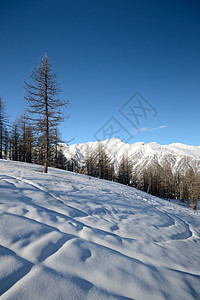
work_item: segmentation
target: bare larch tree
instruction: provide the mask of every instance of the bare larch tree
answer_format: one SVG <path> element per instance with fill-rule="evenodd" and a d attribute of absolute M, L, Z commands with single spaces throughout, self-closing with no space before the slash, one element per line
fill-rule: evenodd
<path fill-rule="evenodd" d="M 24 86 L 25 86 L 26 93 L 25 98 L 28 102 L 29 106 L 28 111 L 31 115 L 30 119 L 34 122 L 36 130 L 40 139 L 40 144 L 42 142 L 42 147 L 44 150 L 44 156 L 43 161 L 44 169 L 44 173 L 47 173 L 50 159 L 50 150 L 54 143 L 55 138 L 54 137 L 55 130 L 60 123 L 60 122 L 64 120 L 64 116 L 60 109 L 68 104 L 68 101 L 59 100 L 58 95 L 61 91 L 60 86 L 57 81 L 57 74 L 52 74 L 52 65 L 49 58 L 45 52 L 44 58 L 42 58 L 38 67 L 34 68 L 31 74 L 31 83 L 25 82 Z"/>
<path fill-rule="evenodd" d="M 6 141 L 8 133 L 8 117 L 5 111 L 5 105 L 3 100 L 0 94 L 0 159 L 4 158 L 2 157 L 7 158 L 5 157 L 6 147 Z"/>

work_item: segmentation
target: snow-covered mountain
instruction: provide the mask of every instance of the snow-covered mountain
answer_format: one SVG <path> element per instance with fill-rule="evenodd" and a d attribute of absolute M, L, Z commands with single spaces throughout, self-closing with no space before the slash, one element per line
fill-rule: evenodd
<path fill-rule="evenodd" d="M 183 206 L 161 199 L 124 185 L 62 170 L 50 168 L 48 174 L 42 173 L 42 167 L 38 165 L 0 160 L 0 299 L 33 300 L 37 299 L 88 300 L 174 299 L 179 300 L 200 299 L 200 240 L 199 211 L 193 211 Z"/>
<path fill-rule="evenodd" d="M 132 161 L 134 169 L 138 174 L 142 169 L 154 163 L 158 163 L 162 166 L 167 162 L 171 167 L 173 172 L 179 171 L 183 174 L 191 166 L 195 172 L 200 172 L 200 146 L 191 146 L 183 144 L 178 143 L 174 143 L 169 145 L 160 145 L 155 142 L 150 143 L 146 144 L 142 142 L 139 142 L 131 144 L 127 144 L 116 138 L 112 138 L 101 142 L 104 148 L 109 155 L 112 161 L 116 167 L 125 152 Z M 62 144 L 63 152 L 67 159 L 73 158 L 79 162 L 79 163 L 83 162 L 85 157 L 88 150 L 95 150 L 98 146 L 98 142 L 88 142 L 81 144 L 76 144 L 69 146 Z"/>

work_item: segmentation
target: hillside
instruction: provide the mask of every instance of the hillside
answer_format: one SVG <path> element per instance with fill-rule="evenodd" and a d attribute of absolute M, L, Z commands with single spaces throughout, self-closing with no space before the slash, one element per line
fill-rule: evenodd
<path fill-rule="evenodd" d="M 200 173 L 200 146 L 191 146 L 178 143 L 174 143 L 169 145 L 160 145 L 155 142 L 150 143 L 146 144 L 141 142 L 131 144 L 127 144 L 116 138 L 112 138 L 101 142 L 104 148 L 109 155 L 113 163 L 117 166 L 124 153 L 126 153 L 133 163 L 134 171 L 138 174 L 145 168 L 153 164 L 158 163 L 162 166 L 167 162 L 171 166 L 173 173 L 179 172 L 183 175 L 190 166 L 195 170 L 193 171 Z M 67 159 L 73 158 L 81 164 L 86 156 L 87 151 L 95 150 L 98 146 L 98 142 L 87 142 L 89 143 L 76 144 L 69 146 L 62 144 L 63 152 Z"/>
<path fill-rule="evenodd" d="M 43 174 L 41 166 L 0 160 L 0 291 L 1 299 L 94 299 L 200 299 L 200 214 L 184 207 L 152 196 L 130 187 L 111 182 L 51 168 L 48 174 Z"/>

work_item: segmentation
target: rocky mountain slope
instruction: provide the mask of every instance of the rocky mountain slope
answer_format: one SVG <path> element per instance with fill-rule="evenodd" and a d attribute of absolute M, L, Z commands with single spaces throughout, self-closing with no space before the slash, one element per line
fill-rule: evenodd
<path fill-rule="evenodd" d="M 178 143 L 174 143 L 169 145 L 160 145 L 155 142 L 150 143 L 146 144 L 142 142 L 139 142 L 131 144 L 127 144 L 116 138 L 112 138 L 101 142 L 105 150 L 110 157 L 112 161 L 117 166 L 124 153 L 126 153 L 133 163 L 134 169 L 136 172 L 140 172 L 146 167 L 153 164 L 158 163 L 162 166 L 167 163 L 171 166 L 173 173 L 178 171 L 183 175 L 189 167 L 193 167 L 194 171 L 200 173 L 200 146 L 191 146 L 183 144 Z M 95 151 L 98 146 L 98 141 L 94 142 L 89 142 L 81 144 L 75 144 L 70 146 L 63 144 L 62 145 L 63 152 L 67 159 L 73 158 L 81 164 L 83 163 L 87 153 L 87 151 Z"/>

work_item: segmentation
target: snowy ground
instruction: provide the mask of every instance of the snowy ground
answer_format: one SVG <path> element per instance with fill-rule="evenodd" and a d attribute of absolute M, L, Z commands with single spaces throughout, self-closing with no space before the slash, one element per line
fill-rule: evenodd
<path fill-rule="evenodd" d="M 60 170 L 50 169 L 50 174 L 42 174 L 40 166 L 17 163 L 0 160 L 0 294 L 2 299 L 118 299 L 200 299 L 200 213 L 158 198 L 149 195 L 135 189 L 118 184 Z"/>

